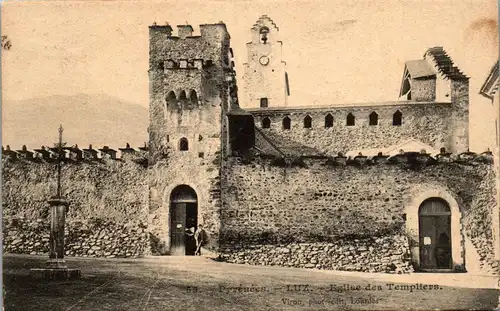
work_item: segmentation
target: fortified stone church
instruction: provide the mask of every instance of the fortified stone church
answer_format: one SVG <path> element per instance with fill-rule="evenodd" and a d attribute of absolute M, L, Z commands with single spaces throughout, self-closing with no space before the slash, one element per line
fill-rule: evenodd
<path fill-rule="evenodd" d="M 265 14 L 251 27 L 243 78 L 244 92 L 239 92 L 229 34 L 224 23 L 200 25 L 200 36 L 194 36 L 191 25 L 178 25 L 176 35 L 170 25 L 153 25 L 149 27 L 149 71 L 150 115 L 147 177 L 137 182 L 149 196 L 139 204 L 146 207 L 148 239 L 141 254 L 192 255 L 195 251 L 186 240 L 185 229 L 202 224 L 208 234 L 207 250 L 217 253 L 219 259 L 229 262 L 360 271 L 404 273 L 414 271 L 477 271 L 498 273 L 498 222 L 492 217 L 497 208 L 495 196 L 495 177 L 491 153 L 469 153 L 469 78 L 459 70 L 442 46 L 423 50 L 421 59 L 407 61 L 403 69 L 399 101 L 337 106 L 295 107 L 287 104 L 291 90 L 277 25 Z M 124 184 L 132 190 L 134 181 Z M 100 247 L 95 254 L 107 254 Z"/>

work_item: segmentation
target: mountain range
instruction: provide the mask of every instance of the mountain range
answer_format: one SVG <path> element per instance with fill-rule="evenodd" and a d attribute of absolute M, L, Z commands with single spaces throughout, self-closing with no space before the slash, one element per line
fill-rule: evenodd
<path fill-rule="evenodd" d="M 19 100 L 6 100 L 2 102 L 2 146 L 10 145 L 11 149 L 16 150 L 21 149 L 22 145 L 26 145 L 28 149 L 34 149 L 43 146 L 53 146 L 58 140 L 58 129 L 61 123 L 64 129 L 63 141 L 70 145 L 77 144 L 81 148 L 92 144 L 94 148 L 107 145 L 114 149 L 123 147 L 128 143 L 133 147 L 143 146 L 148 139 L 147 130 L 149 119 L 147 107 L 105 95 L 99 95 L 77 94 L 78 95 L 56 95 L 48 97 Z"/>

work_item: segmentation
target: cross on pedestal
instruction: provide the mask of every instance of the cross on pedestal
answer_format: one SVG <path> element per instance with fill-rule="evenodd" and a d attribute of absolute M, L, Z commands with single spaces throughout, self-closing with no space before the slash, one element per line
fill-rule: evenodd
<path fill-rule="evenodd" d="M 51 205 L 50 245 L 49 258 L 47 262 L 48 268 L 67 268 L 64 258 L 64 245 L 65 219 L 66 211 L 69 206 L 69 202 L 62 197 L 61 184 L 61 173 L 62 151 L 63 144 L 62 137 L 63 129 L 61 124 L 59 130 L 59 141 L 57 145 L 58 149 L 57 170 L 57 194 L 47 202 Z"/>
<path fill-rule="evenodd" d="M 69 202 L 63 198 L 61 187 L 61 164 L 63 157 L 63 147 L 62 136 L 63 130 L 62 125 L 59 128 L 59 141 L 57 145 L 58 149 L 57 168 L 57 195 L 48 200 L 51 211 L 50 215 L 51 219 L 50 227 L 49 258 L 47 262 L 47 268 L 43 269 L 31 269 L 31 274 L 37 278 L 44 278 L 53 280 L 64 279 L 72 279 L 80 277 L 80 270 L 76 269 L 68 269 L 64 257 L 65 219 L 66 213 L 69 206 Z"/>

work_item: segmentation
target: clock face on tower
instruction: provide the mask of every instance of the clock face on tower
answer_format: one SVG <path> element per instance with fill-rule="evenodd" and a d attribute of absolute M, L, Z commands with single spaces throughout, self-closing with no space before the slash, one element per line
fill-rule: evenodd
<path fill-rule="evenodd" d="M 265 66 L 266 65 L 270 64 L 269 63 L 269 58 L 266 56 L 261 56 L 259 60 L 260 64 Z"/>

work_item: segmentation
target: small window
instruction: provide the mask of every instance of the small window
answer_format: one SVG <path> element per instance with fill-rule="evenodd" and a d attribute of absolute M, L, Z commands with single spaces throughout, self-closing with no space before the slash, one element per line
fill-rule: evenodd
<path fill-rule="evenodd" d="M 350 112 L 347 116 L 346 125 L 349 126 L 354 126 L 355 124 L 355 116 L 351 113 Z"/>
<path fill-rule="evenodd" d="M 190 93 L 189 98 L 192 104 L 194 105 L 198 104 L 198 98 L 197 94 L 195 90 L 191 90 Z"/>
<path fill-rule="evenodd" d="M 376 112 L 372 112 L 369 116 L 369 125 L 378 125 L 378 114 Z"/>
<path fill-rule="evenodd" d="M 267 117 L 265 117 L 262 121 L 262 128 L 270 128 L 271 122 L 271 120 Z"/>
<path fill-rule="evenodd" d="M 188 151 L 189 147 L 188 139 L 186 138 L 181 138 L 179 142 L 179 147 L 180 151 Z"/>
<path fill-rule="evenodd" d="M 283 129 L 286 130 L 290 130 L 291 128 L 291 119 L 289 117 L 285 117 L 283 120 L 282 125 L 283 123 Z"/>
<path fill-rule="evenodd" d="M 401 94 L 402 98 L 407 100 L 411 100 L 411 86 L 409 78 L 407 78 L 404 80 L 403 87 Z"/>
<path fill-rule="evenodd" d="M 304 128 L 311 128 L 312 126 L 312 119 L 308 114 L 304 119 Z"/>
<path fill-rule="evenodd" d="M 261 98 L 260 101 L 260 107 L 263 108 L 267 108 L 268 106 L 268 98 Z"/>
<path fill-rule="evenodd" d="M 169 102 L 174 102 L 176 100 L 176 96 L 174 92 L 172 91 L 170 91 L 167 95 L 166 100 Z"/>
<path fill-rule="evenodd" d="M 176 107 L 178 102 L 176 98 L 176 94 L 172 91 L 171 91 L 167 94 L 166 101 L 166 107 L 172 108 L 171 109 Z"/>
<path fill-rule="evenodd" d="M 329 128 L 333 127 L 333 121 L 334 121 L 333 117 L 329 112 L 325 118 L 325 128 Z"/>
<path fill-rule="evenodd" d="M 393 116 L 393 125 L 396 126 L 401 126 L 402 124 L 402 114 L 399 110 L 395 112 Z"/>

